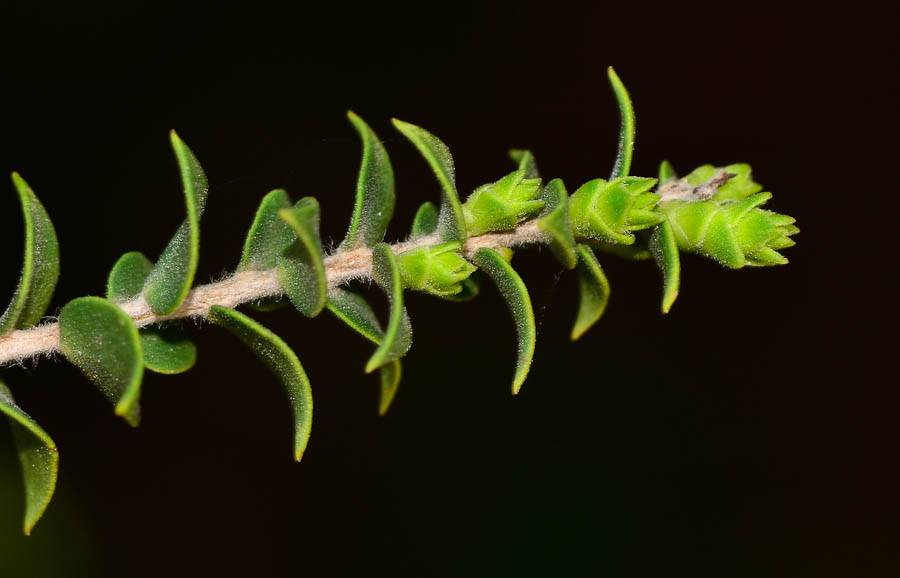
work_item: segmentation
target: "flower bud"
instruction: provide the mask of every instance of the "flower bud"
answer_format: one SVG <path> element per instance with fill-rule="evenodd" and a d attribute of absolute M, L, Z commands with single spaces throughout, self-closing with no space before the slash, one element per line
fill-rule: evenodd
<path fill-rule="evenodd" d="M 477 268 L 464 259 L 460 253 L 461 244 L 457 242 L 449 242 L 436 245 L 419 247 L 401 253 L 397 259 L 402 279 L 405 287 L 443 297 L 458 294 L 462 289 L 461 283 L 471 275 Z"/>
<path fill-rule="evenodd" d="M 655 193 L 649 192 L 658 180 L 651 178 L 629 177 L 620 177 L 607 182 L 603 179 L 595 179 L 584 184 L 571 196 L 569 207 L 573 230 L 576 237 L 584 238 L 607 243 L 630 245 L 635 239 L 633 232 L 651 227 L 662 221 L 664 217 L 655 208 L 659 198 Z"/>
<path fill-rule="evenodd" d="M 463 210 L 469 235 L 478 235 L 488 232 L 510 230 L 544 207 L 544 202 L 536 198 L 540 191 L 540 178 L 525 178 L 526 170 L 522 169 L 509 174 L 496 182 L 481 186 L 471 194 L 463 205 Z"/>

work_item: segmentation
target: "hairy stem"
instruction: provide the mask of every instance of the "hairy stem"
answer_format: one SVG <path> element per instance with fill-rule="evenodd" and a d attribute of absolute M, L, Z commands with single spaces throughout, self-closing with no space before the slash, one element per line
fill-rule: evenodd
<path fill-rule="evenodd" d="M 266 271 L 243 271 L 223 280 L 194 288 L 176 311 L 167 315 L 156 315 L 142 296 L 118 304 L 134 321 L 136 326 L 140 327 L 159 322 L 191 317 L 205 317 L 211 306 L 218 305 L 233 308 L 240 304 L 283 294 L 283 290 L 274 268 Z M 0 366 L 43 355 L 51 355 L 59 349 L 59 326 L 56 321 L 30 329 L 14 331 L 0 338 Z M 326 257 L 324 261 L 329 289 L 355 279 L 367 279 L 371 277 L 372 253 L 370 249 L 363 248 L 349 251 L 339 251 Z M 535 218 L 521 224 L 511 232 L 491 233 L 468 238 L 463 249 L 464 256 L 471 257 L 480 248 L 510 247 L 546 242 Z M 419 247 L 438 244 L 442 242 L 436 234 L 392 245 L 395 254 Z"/>

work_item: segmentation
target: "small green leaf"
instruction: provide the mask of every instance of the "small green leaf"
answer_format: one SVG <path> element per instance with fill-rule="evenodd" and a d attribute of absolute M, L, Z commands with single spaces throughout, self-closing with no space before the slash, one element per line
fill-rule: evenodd
<path fill-rule="evenodd" d="M 296 240 L 284 250 L 278 262 L 278 277 L 287 294 L 297 310 L 308 317 L 314 317 L 325 307 L 327 283 L 319 233 L 319 205 L 314 197 L 304 197 L 291 209 L 281 209 L 278 215 L 291 226 L 296 236 Z"/>
<path fill-rule="evenodd" d="M 509 152 L 511 159 L 518 164 L 518 169 L 525 171 L 525 178 L 531 179 L 540 177 L 535 158 L 534 157 L 530 150 L 518 149 L 511 149 Z"/>
<path fill-rule="evenodd" d="M 294 240 L 294 234 L 286 222 L 278 216 L 281 209 L 291 209 L 291 201 L 287 192 L 282 189 L 277 189 L 268 193 L 262 200 L 258 208 L 254 219 L 245 241 L 241 259 L 237 268 L 238 272 L 250 270 L 257 271 L 262 271 L 274 268 L 282 251 Z"/>
<path fill-rule="evenodd" d="M 14 296 L 0 319 L 0 336 L 17 329 L 25 329 L 38 323 L 45 312 L 53 294 L 59 274 L 59 248 L 55 230 L 46 211 L 30 187 L 17 173 L 13 172 L 12 179 L 20 200 L 24 218 L 25 230 L 25 245 L 22 272 Z"/>
<path fill-rule="evenodd" d="M 611 173 L 610 179 L 628 176 L 631 167 L 635 137 L 635 115 L 630 97 L 624 85 L 611 65 L 608 69 L 608 77 L 618 102 L 621 120 L 618 148 L 615 164 Z"/>
<path fill-rule="evenodd" d="M 607 306 L 610 293 L 610 287 L 607 279 L 599 263 L 591 249 L 587 245 L 579 244 L 577 250 L 580 258 L 577 269 L 579 274 L 580 302 L 577 317 L 571 335 L 573 341 L 579 339 L 592 325 L 598 321 L 603 314 Z"/>
<path fill-rule="evenodd" d="M 108 277 L 106 297 L 113 301 L 123 301 L 132 299 L 141 293 L 147 278 L 153 269 L 153 263 L 140 252 L 129 252 L 122 255 L 112 268 Z"/>
<path fill-rule="evenodd" d="M 520 390 L 530 369 L 535 348 L 536 334 L 536 325 L 531 301 L 525 284 L 502 254 L 489 248 L 480 248 L 475 255 L 472 261 L 491 278 L 506 302 L 513 317 L 515 324 L 518 338 L 518 353 L 515 376 L 512 385 L 512 393 L 517 394 Z"/>
<path fill-rule="evenodd" d="M 295 435 L 294 444 L 294 459 L 299 463 L 307 446 L 311 430 L 313 405 L 311 386 L 306 374 L 296 355 L 282 339 L 254 320 L 238 311 L 213 304 L 209 311 L 208 317 L 210 321 L 228 330 L 245 344 L 281 382 L 286 391 L 293 410 Z"/>
<path fill-rule="evenodd" d="M 660 165 L 658 179 L 658 186 L 661 187 L 669 182 L 677 180 L 677 175 L 673 167 L 669 161 L 665 160 Z"/>
<path fill-rule="evenodd" d="M 380 368 L 381 386 L 379 405 L 379 415 L 385 415 L 391 404 L 396 394 L 402 375 L 402 367 L 400 360 L 395 360 Z"/>
<path fill-rule="evenodd" d="M 59 457 L 55 443 L 43 429 L 27 414 L 17 406 L 8 387 L 0 380 L 0 412 L 8 416 L 23 473 L 25 492 L 25 502 L 24 533 L 29 536 L 33 528 L 45 511 L 54 493 L 57 481 Z"/>
<path fill-rule="evenodd" d="M 185 338 L 179 326 L 170 326 L 151 330 L 142 329 L 140 332 L 144 364 L 146 368 L 156 373 L 172 375 L 186 372 L 195 365 L 197 356 L 196 346 L 189 340 Z"/>
<path fill-rule="evenodd" d="M 366 365 L 365 372 L 369 373 L 403 356 L 410 349 L 412 337 L 410 322 L 403 303 L 403 283 L 396 257 L 386 243 L 379 243 L 373 248 L 372 257 L 372 275 L 375 282 L 387 295 L 390 306 L 390 314 L 384 338 Z"/>
<path fill-rule="evenodd" d="M 384 333 L 374 312 L 363 297 L 351 291 L 336 287 L 329 292 L 327 304 L 327 308 L 338 318 L 365 338 L 378 345 L 383 341 Z M 379 414 L 384 415 L 396 394 L 401 376 L 401 364 L 398 359 L 380 367 L 381 389 L 379 408 Z"/>
<path fill-rule="evenodd" d="M 559 262 L 569 269 L 573 269 L 577 263 L 577 257 L 575 253 L 575 241 L 569 218 L 568 202 L 569 198 L 562 179 L 553 179 L 546 186 L 540 195 L 545 204 L 538 223 L 539 228 L 545 233 L 551 250 Z"/>
<path fill-rule="evenodd" d="M 63 307 L 59 317 L 60 351 L 66 359 L 81 370 L 115 406 L 115 413 L 124 418 L 131 426 L 137 426 L 140 419 L 139 399 L 143 370 L 143 360 L 140 335 L 131 318 L 121 309 L 110 301 L 99 297 L 81 297 L 71 301 Z"/>
<path fill-rule="evenodd" d="M 356 198 L 353 215 L 348 233 L 341 245 L 342 249 L 350 250 L 364 246 L 369 248 L 382 240 L 393 214 L 395 203 L 395 191 L 393 170 L 386 150 L 376 135 L 366 123 L 351 111 L 346 114 L 363 141 L 363 155 L 356 188 Z"/>
<path fill-rule="evenodd" d="M 208 189 L 208 181 L 198 161 L 191 150 L 181 140 L 175 132 L 171 131 L 170 138 L 180 170 L 187 212 L 187 217 L 167 245 L 147 279 L 144 291 L 145 299 L 156 314 L 169 314 L 175 311 L 187 296 L 192 286 L 197 266 L 199 251 L 199 221 L 205 207 Z"/>
<path fill-rule="evenodd" d="M 409 238 L 414 239 L 430 235 L 437 229 L 439 215 L 437 207 L 432 202 L 425 202 L 419 208 L 414 218 Z"/>
<path fill-rule="evenodd" d="M 663 295 L 661 309 L 664 314 L 669 312 L 679 293 L 680 277 L 680 258 L 678 246 L 670 223 L 666 220 L 657 225 L 649 241 L 649 245 L 654 258 L 663 275 Z"/>
<path fill-rule="evenodd" d="M 467 238 L 466 225 L 455 183 L 455 170 L 452 156 L 447 146 L 439 139 L 427 131 L 415 125 L 396 119 L 392 119 L 394 126 L 413 143 L 426 160 L 440 183 L 442 188 L 442 201 L 439 215 L 438 232 L 443 241 L 463 241 Z"/>
<path fill-rule="evenodd" d="M 148 370 L 165 374 L 177 374 L 189 370 L 196 362 L 196 346 L 189 340 L 184 337 L 179 326 L 171 325 L 163 328 L 149 327 L 139 329 L 141 340 L 144 365 Z M 139 295 L 149 274 L 153 269 L 153 264 L 140 252 L 131 252 L 123 255 L 112 268 L 107 283 L 107 299 L 114 301 L 122 301 L 131 299 Z"/>

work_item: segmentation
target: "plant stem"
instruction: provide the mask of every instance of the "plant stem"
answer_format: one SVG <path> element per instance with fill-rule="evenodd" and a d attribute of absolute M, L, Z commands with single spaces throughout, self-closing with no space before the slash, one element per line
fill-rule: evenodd
<path fill-rule="evenodd" d="M 275 268 L 263 271 L 243 271 L 223 280 L 194 288 L 175 312 L 167 315 L 156 315 L 142 296 L 126 301 L 117 303 L 134 321 L 136 326 L 140 327 L 159 322 L 192 317 L 205 317 L 211 306 L 218 305 L 233 308 L 241 304 L 283 294 Z M 0 366 L 58 352 L 59 342 L 59 322 L 51 322 L 30 329 L 14 331 L 0 338 Z M 339 251 L 324 258 L 324 262 L 329 289 L 352 280 L 371 278 L 372 253 L 370 249 L 362 248 L 349 251 Z M 500 233 L 491 233 L 467 238 L 462 254 L 469 258 L 479 249 L 485 247 L 492 248 L 509 247 L 546 242 L 535 218 L 521 224 L 512 231 Z M 440 244 L 442 240 L 435 234 L 391 245 L 393 252 L 398 254 L 417 247 Z"/>

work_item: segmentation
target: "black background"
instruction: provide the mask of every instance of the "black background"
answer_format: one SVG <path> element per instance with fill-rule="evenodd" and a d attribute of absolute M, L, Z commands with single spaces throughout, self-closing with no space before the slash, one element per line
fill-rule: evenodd
<path fill-rule="evenodd" d="M 348 223 L 361 147 L 343 113 L 352 107 L 385 139 L 398 178 L 398 206 L 388 238 L 403 239 L 417 205 L 438 197 L 438 187 L 415 151 L 388 124 L 393 115 L 439 134 L 454 153 L 462 192 L 510 171 L 507 148 L 531 147 L 545 176 L 561 176 L 571 189 L 610 170 L 617 137 L 618 116 L 604 70 L 614 64 L 636 103 L 638 135 L 633 174 L 653 176 L 664 157 L 683 173 L 702 163 L 750 162 L 758 180 L 775 193 L 771 208 L 797 217 L 801 231 L 787 267 L 728 272 L 701 258 L 684 257 L 681 297 L 668 317 L 659 314 L 660 278 L 652 264 L 603 259 L 614 292 L 606 317 L 578 343 L 568 342 L 578 288 L 546 252 L 523 252 L 514 260 L 530 288 L 540 324 L 536 361 L 520 396 L 509 396 L 515 348 L 513 327 L 500 299 L 490 288 L 467 306 L 409 295 L 415 338 L 395 405 L 384 419 L 376 416 L 378 378 L 361 373 L 371 347 L 327 314 L 310 321 L 288 311 L 256 316 L 294 347 L 312 380 L 316 402 L 313 434 L 302 464 L 292 463 L 289 411 L 281 390 L 249 352 L 218 328 L 188 324 L 201 352 L 197 366 L 185 375 L 145 377 L 141 428 L 129 429 L 72 366 L 48 361 L 3 371 L 21 404 L 55 439 L 62 453 L 58 494 L 31 537 L 20 536 L 22 482 L 8 433 L 0 430 L 0 576 L 229 575 L 552 576 L 896 576 L 900 572 L 896 339 L 896 10 L 732 3 L 704 6 L 420 3 L 417 8 L 296 6 L 288 12 L 256 2 L 238 9 L 177 4 L 112 9 L 5 6 L 2 11 L 2 171 L 21 171 L 55 221 L 61 244 L 62 274 L 51 313 L 76 296 L 102 293 L 108 269 L 125 250 L 157 256 L 183 217 L 183 202 L 166 132 L 173 126 L 198 155 L 212 181 L 202 232 L 199 283 L 221 277 L 235 266 L 257 202 L 272 187 L 319 198 L 325 242 L 339 242 Z M 22 224 L 11 184 L 0 198 L 2 257 L 0 294 L 12 293 L 20 264 Z"/>

